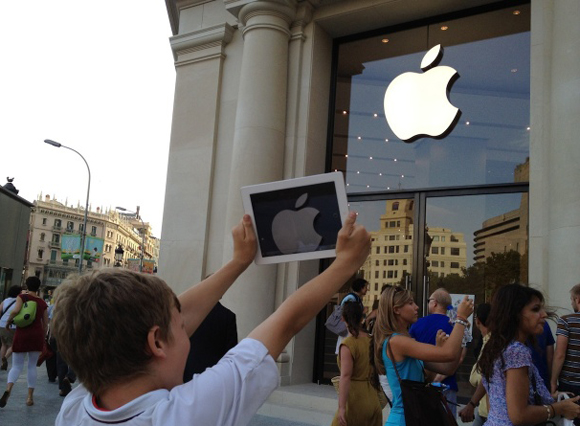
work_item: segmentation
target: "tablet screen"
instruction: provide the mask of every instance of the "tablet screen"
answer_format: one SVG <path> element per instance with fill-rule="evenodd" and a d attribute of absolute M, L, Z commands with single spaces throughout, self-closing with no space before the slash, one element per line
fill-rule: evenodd
<path fill-rule="evenodd" d="M 335 182 L 322 183 L 250 194 L 250 198 L 253 211 L 260 251 L 263 258 L 300 253 L 329 250 L 335 249 L 336 245 L 337 234 L 341 227 L 341 213 L 337 199 Z"/>

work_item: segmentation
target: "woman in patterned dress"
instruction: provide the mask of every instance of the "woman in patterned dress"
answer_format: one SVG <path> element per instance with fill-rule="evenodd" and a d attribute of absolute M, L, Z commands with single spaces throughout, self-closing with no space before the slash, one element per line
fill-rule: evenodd
<path fill-rule="evenodd" d="M 482 352 L 478 364 L 484 386 L 489 397 L 489 408 L 486 426 L 535 425 L 560 415 L 570 419 L 580 416 L 580 406 L 575 403 L 580 397 L 576 397 L 557 402 L 553 400 L 532 360 L 531 350 L 526 346 L 527 339 L 542 333 L 547 316 L 544 306 L 544 299 L 542 293 L 529 287 L 518 284 L 511 284 L 500 288 L 496 293 L 491 304 L 491 310 L 488 320 L 490 337 Z"/>

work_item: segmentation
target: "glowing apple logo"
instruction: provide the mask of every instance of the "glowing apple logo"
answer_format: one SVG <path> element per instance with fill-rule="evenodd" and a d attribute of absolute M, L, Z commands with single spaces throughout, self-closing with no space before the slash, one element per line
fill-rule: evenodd
<path fill-rule="evenodd" d="M 319 246 L 322 238 L 315 230 L 313 224 L 315 219 L 320 212 L 314 208 L 308 207 L 303 207 L 306 202 L 308 197 L 308 193 L 303 193 L 297 200 L 295 204 L 295 210 L 284 210 L 278 213 L 274 218 L 272 224 L 272 236 L 276 245 L 281 253 L 288 254 L 307 252 L 316 250 Z"/>
<path fill-rule="evenodd" d="M 408 72 L 400 75 L 393 80 L 386 90 L 384 100 L 384 108 L 387 121 L 392 130 L 398 138 L 406 142 L 411 142 L 420 137 L 429 136 L 435 138 L 441 138 L 450 132 L 459 119 L 460 111 L 450 103 L 447 95 L 452 84 L 459 76 L 456 70 L 447 66 L 437 66 L 444 52 L 440 44 L 428 50 L 421 63 L 423 74 Z"/>

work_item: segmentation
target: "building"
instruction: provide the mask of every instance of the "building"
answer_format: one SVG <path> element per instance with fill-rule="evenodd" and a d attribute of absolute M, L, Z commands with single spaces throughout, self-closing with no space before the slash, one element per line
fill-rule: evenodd
<path fill-rule="evenodd" d="M 42 195 L 34 201 L 30 221 L 28 260 L 26 266 L 26 276 L 38 276 L 46 287 L 54 287 L 61 283 L 69 273 L 77 271 L 79 258 L 63 259 L 63 242 L 70 237 L 79 238 L 83 231 L 84 215 L 84 208 L 79 205 L 75 207 L 59 201 L 46 195 L 42 201 Z M 94 238 L 97 246 L 93 248 L 98 254 L 98 260 L 88 260 L 83 267 L 89 269 L 103 267 L 111 267 L 115 265 L 115 249 L 120 245 L 124 250 L 122 265 L 126 267 L 129 259 L 140 258 L 142 242 L 144 242 L 144 259 L 153 259 L 157 265 L 159 253 L 159 240 L 152 235 L 149 224 L 140 220 L 138 213 L 136 217 L 129 217 L 114 210 L 103 211 L 98 206 L 94 212 L 90 208 L 87 217 L 87 238 Z"/>
<path fill-rule="evenodd" d="M 239 194 L 241 186 L 338 170 L 344 172 L 350 206 L 360 211 L 369 229 L 375 229 L 387 201 L 414 200 L 415 215 L 412 226 L 413 261 L 410 286 L 420 307 L 426 309 L 427 231 L 441 228 L 462 234 L 466 249 L 466 273 L 474 266 L 474 234 L 486 221 L 519 208 L 524 194 L 528 197 L 528 282 L 543 289 L 549 305 L 568 307 L 568 290 L 579 281 L 580 222 L 579 215 L 580 147 L 575 136 L 580 133 L 580 98 L 577 94 L 580 68 L 579 2 L 572 0 L 497 1 L 493 0 L 415 0 L 411 1 L 367 0 L 165 0 L 173 34 L 170 41 L 176 68 L 176 85 L 160 263 L 161 276 L 178 292 L 221 266 L 232 254 L 230 229 L 244 214 Z M 444 48 L 440 64 L 457 70 L 459 78 L 446 85 L 449 101 L 461 110 L 443 135 L 408 142 L 397 136 L 385 118 L 384 94 L 397 77 L 409 71 L 426 78 L 420 67 L 428 51 L 440 43 Z M 251 267 L 222 299 L 237 315 L 240 336 L 244 336 L 266 317 L 290 294 L 320 270 L 318 261 Z M 323 381 L 324 336 L 323 318 L 308 325 L 288 346 L 279 363 L 282 384 Z M 514 182 L 514 168 L 529 158 L 529 180 Z"/>
<path fill-rule="evenodd" d="M 385 212 L 380 218 L 380 229 L 371 232 L 372 238 L 371 252 L 363 266 L 362 275 L 369 282 L 370 287 L 363 301 L 366 307 L 371 308 L 373 304 L 379 297 L 384 285 L 402 285 L 409 288 L 412 280 L 412 271 L 414 258 L 413 241 L 414 229 L 413 222 L 415 214 L 414 200 L 387 200 Z M 466 245 L 462 233 L 454 232 L 449 228 L 429 226 L 427 232 L 430 245 L 426 259 L 428 263 L 427 267 L 432 277 L 443 278 L 451 274 L 463 275 L 462 269 L 466 267 Z"/>
<path fill-rule="evenodd" d="M 3 300 L 6 295 L 8 288 L 13 285 L 21 285 L 26 257 L 28 238 L 28 225 L 32 204 L 28 201 L 17 195 L 18 191 L 11 182 L 13 180 L 9 178 L 9 182 L 4 186 L 0 186 L 0 240 L 2 243 L 0 245 L 0 298 Z"/>

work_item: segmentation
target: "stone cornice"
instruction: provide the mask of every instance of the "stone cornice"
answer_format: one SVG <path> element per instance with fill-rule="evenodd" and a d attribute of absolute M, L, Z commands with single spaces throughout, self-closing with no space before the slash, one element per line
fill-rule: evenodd
<path fill-rule="evenodd" d="M 186 55 L 204 50 L 218 48 L 219 54 L 223 54 L 222 49 L 232 40 L 234 32 L 234 28 L 227 23 L 223 23 L 215 26 L 205 28 L 188 33 L 174 36 L 169 39 L 176 63 L 176 65 L 180 65 L 180 57 Z M 209 55 L 215 56 L 215 51 Z"/>

